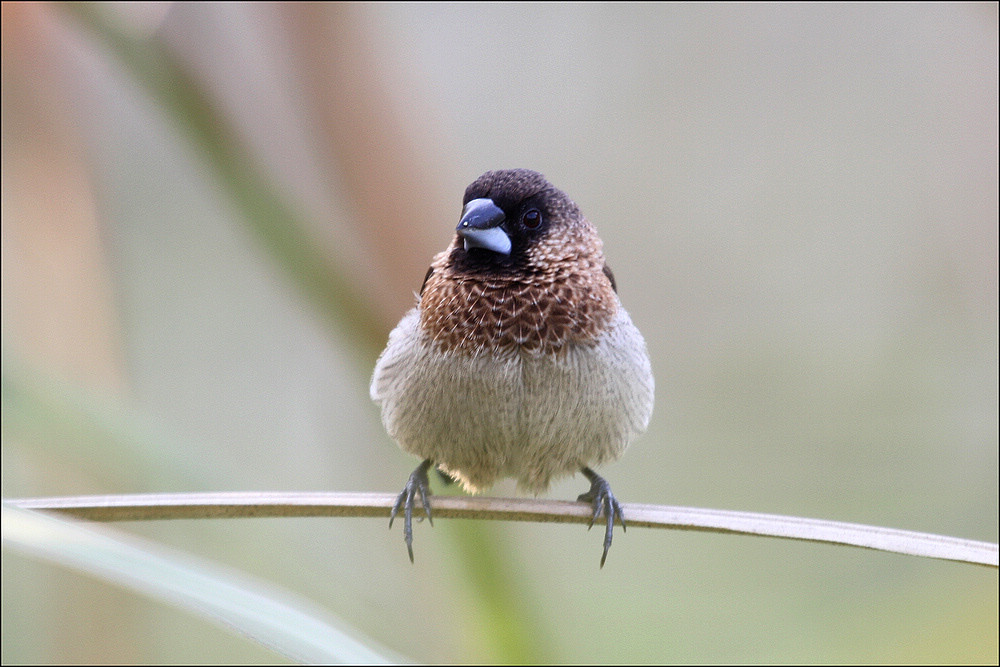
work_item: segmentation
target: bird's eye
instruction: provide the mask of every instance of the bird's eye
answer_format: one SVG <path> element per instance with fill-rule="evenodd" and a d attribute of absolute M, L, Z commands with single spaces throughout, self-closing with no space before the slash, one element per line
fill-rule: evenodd
<path fill-rule="evenodd" d="M 537 209 L 531 208 L 523 215 L 522 220 L 526 228 L 531 229 L 537 229 L 542 223 L 542 213 Z"/>

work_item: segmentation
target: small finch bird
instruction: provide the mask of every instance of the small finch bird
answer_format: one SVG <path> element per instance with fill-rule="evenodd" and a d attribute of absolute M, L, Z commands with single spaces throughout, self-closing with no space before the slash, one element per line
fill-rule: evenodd
<path fill-rule="evenodd" d="M 645 343 L 617 296 L 614 278 L 603 257 L 601 239 L 573 202 L 536 171 L 519 169 L 486 172 L 466 189 L 463 210 L 452 245 L 434 258 L 420 291 L 418 304 L 397 324 L 377 362 L 370 387 L 371 398 L 380 406 L 385 429 L 403 450 L 425 459 L 409 478 L 391 510 L 390 523 L 401 508 L 404 512 L 404 539 L 412 562 L 412 513 L 416 493 L 430 521 L 428 469 L 434 467 L 473 494 L 508 476 L 516 479 L 519 489 L 536 494 L 545 491 L 553 478 L 582 472 L 592 486 L 577 499 L 593 505 L 592 525 L 603 513 L 606 523 L 602 567 L 612 541 L 615 519 L 625 528 L 623 513 L 609 486 L 591 467 L 620 457 L 632 439 L 646 430 L 653 407 L 654 382 Z"/>

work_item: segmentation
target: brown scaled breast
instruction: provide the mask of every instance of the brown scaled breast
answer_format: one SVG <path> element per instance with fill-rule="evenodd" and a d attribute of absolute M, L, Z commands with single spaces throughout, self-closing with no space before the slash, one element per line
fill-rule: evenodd
<path fill-rule="evenodd" d="M 568 344 L 592 345 L 605 329 L 619 306 L 611 280 L 605 271 L 600 241 L 588 223 L 571 244 L 564 237 L 557 244 L 539 243 L 524 266 L 515 272 L 486 275 L 463 271 L 458 268 L 460 254 L 466 252 L 458 241 L 435 258 L 421 294 L 420 305 L 422 330 L 444 350 L 470 354 L 507 349 L 535 353 L 559 353 Z"/>

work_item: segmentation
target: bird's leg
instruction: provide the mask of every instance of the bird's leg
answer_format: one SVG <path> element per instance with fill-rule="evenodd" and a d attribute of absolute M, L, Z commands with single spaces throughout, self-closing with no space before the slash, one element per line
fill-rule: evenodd
<path fill-rule="evenodd" d="M 431 525 L 433 525 L 429 500 L 431 493 L 429 487 L 428 470 L 434 463 L 428 458 L 420 464 L 409 477 L 407 482 L 402 491 L 397 497 L 391 510 L 389 526 L 391 528 L 393 520 L 402 506 L 404 510 L 404 538 L 411 563 L 414 561 L 412 546 L 412 517 L 415 493 L 419 493 L 424 511 Z"/>
<path fill-rule="evenodd" d="M 591 483 L 589 491 L 579 496 L 578 501 L 591 503 L 594 510 L 588 529 L 592 528 L 597 518 L 603 513 L 606 518 L 606 528 L 603 553 L 600 564 L 603 568 L 612 541 L 614 524 L 616 516 L 624 531 L 626 526 L 621 506 L 612 493 L 608 482 L 588 467 L 583 467 L 581 471 Z"/>

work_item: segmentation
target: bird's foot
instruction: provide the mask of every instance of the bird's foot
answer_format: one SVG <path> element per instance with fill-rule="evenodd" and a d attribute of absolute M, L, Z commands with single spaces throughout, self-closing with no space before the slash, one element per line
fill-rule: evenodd
<path fill-rule="evenodd" d="M 411 564 L 414 560 L 412 545 L 412 518 L 415 494 L 420 494 L 422 506 L 430 524 L 433 525 L 429 500 L 431 493 L 429 488 L 428 471 L 433 462 L 428 459 L 421 463 L 409 477 L 407 482 L 402 491 L 397 497 L 391 510 L 389 526 L 391 528 L 394 519 L 400 508 L 404 510 L 404 537 Z"/>
<path fill-rule="evenodd" d="M 603 478 L 587 467 L 583 467 L 581 471 L 591 483 L 589 491 L 579 496 L 578 501 L 591 503 L 594 510 L 588 529 L 592 528 L 598 517 L 603 513 L 606 518 L 606 528 L 603 553 L 600 564 L 603 568 L 613 537 L 613 530 L 616 517 L 620 523 L 624 532 L 626 526 L 621 506 L 611 491 L 609 483 Z"/>

